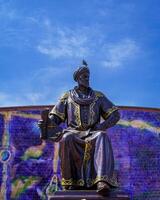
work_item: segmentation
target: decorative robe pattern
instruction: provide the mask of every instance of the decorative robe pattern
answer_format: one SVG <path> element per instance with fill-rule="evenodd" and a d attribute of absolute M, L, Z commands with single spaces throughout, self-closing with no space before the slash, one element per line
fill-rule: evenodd
<path fill-rule="evenodd" d="M 107 182 L 111 186 L 117 186 L 117 182 L 115 178 L 113 173 L 114 169 L 114 161 L 112 147 L 106 131 L 96 130 L 93 128 L 100 123 L 101 118 L 108 121 L 110 127 L 115 125 L 115 121 L 112 125 L 112 121 L 116 115 L 118 109 L 112 102 L 107 99 L 103 93 L 95 91 L 90 88 L 89 93 L 86 97 L 77 92 L 76 87 L 68 92 L 67 92 L 61 97 L 59 101 L 54 107 L 51 111 L 49 115 L 51 119 L 55 123 L 59 124 L 62 122 L 67 122 L 67 128 L 63 130 L 64 134 L 60 142 L 60 151 L 59 153 L 61 161 L 62 185 L 64 186 L 71 185 L 78 186 L 91 187 L 99 181 L 103 181 Z M 56 121 L 58 116 L 58 122 Z"/>

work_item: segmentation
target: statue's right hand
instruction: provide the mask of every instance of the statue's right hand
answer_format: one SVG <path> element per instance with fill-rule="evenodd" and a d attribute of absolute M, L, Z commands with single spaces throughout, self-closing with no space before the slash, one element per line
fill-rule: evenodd
<path fill-rule="evenodd" d="M 46 139 L 46 135 L 43 134 L 45 134 L 44 129 L 44 120 L 39 120 L 38 122 L 38 126 L 40 129 L 40 139 L 42 140 Z"/>
<path fill-rule="evenodd" d="M 41 130 L 44 126 L 44 120 L 39 120 L 38 122 L 38 126 Z"/>

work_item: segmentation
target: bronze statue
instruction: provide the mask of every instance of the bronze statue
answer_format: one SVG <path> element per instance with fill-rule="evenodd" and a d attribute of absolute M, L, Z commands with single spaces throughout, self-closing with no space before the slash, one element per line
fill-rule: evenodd
<path fill-rule="evenodd" d="M 58 102 L 49 113 L 48 130 L 47 135 L 43 133 L 42 139 L 49 139 L 60 143 L 60 151 L 59 153 L 61 161 L 62 185 L 66 190 L 83 189 L 87 189 L 96 188 L 99 193 L 103 195 L 112 187 L 116 187 L 117 183 L 113 176 L 114 166 L 114 161 L 112 149 L 110 141 L 107 135 L 107 129 L 115 125 L 118 121 L 120 117 L 117 107 L 101 92 L 93 90 L 89 85 L 90 70 L 84 60 L 83 63 L 74 73 L 73 78 L 79 84 L 72 89 L 68 91 L 62 96 Z M 59 126 L 61 122 L 66 122 L 68 127 L 64 130 Z M 44 128 L 44 121 L 42 120 L 39 124 L 42 129 Z M 102 117 L 104 121 L 100 121 Z"/>

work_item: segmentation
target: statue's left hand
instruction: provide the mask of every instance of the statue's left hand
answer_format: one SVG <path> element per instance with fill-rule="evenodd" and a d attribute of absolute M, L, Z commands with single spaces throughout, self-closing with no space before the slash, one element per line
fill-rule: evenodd
<path fill-rule="evenodd" d="M 105 119 L 102 123 L 98 123 L 96 126 L 95 124 L 95 130 L 100 130 L 104 131 L 109 128 L 113 126 L 117 123 L 120 118 L 120 115 L 118 111 L 113 112 L 106 120 Z"/>
<path fill-rule="evenodd" d="M 103 130 L 107 129 L 103 126 L 103 123 L 99 123 L 95 125 L 93 129 L 93 131 Z"/>

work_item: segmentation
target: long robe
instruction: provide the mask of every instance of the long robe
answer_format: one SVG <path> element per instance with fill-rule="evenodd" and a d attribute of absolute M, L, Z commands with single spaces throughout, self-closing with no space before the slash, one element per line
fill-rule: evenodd
<path fill-rule="evenodd" d="M 52 120 L 57 122 L 57 116 L 59 120 L 58 124 L 61 122 L 67 122 L 67 128 L 63 130 L 63 136 L 60 142 L 60 149 L 59 156 L 60 154 L 61 163 L 62 185 L 67 186 L 73 185 L 74 186 L 83 186 L 88 188 L 100 181 L 105 181 L 111 186 L 117 186 L 117 182 L 115 178 L 113 173 L 114 169 L 114 161 L 112 147 L 109 139 L 107 135 L 107 131 L 94 130 L 95 125 L 100 123 L 101 117 L 105 120 L 108 120 L 109 127 L 113 126 L 115 122 L 112 124 L 114 113 L 118 113 L 117 108 L 112 102 L 107 99 L 103 93 L 90 89 L 89 95 L 84 97 L 77 93 L 75 88 L 65 93 L 65 94 L 54 107 L 51 111 L 49 115 Z M 112 121 L 107 119 L 112 115 Z"/>

